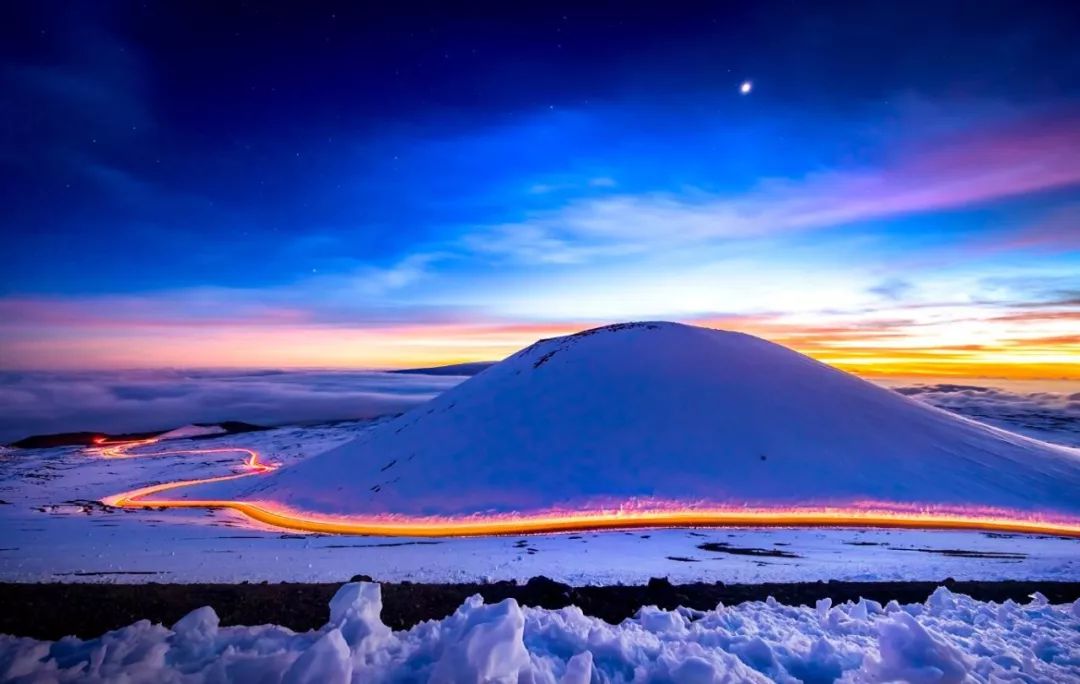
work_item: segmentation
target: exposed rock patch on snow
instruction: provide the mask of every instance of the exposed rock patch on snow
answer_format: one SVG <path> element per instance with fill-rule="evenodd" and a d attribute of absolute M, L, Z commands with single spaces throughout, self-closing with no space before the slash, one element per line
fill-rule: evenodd
<path fill-rule="evenodd" d="M 357 440 L 265 478 L 187 489 L 181 497 L 263 499 L 314 513 L 452 515 L 609 507 L 633 500 L 721 506 L 792 506 L 845 504 L 868 500 L 918 505 L 976 506 L 1077 515 L 1080 511 L 1080 451 L 1019 436 L 920 403 L 772 343 L 747 335 L 668 323 L 621 324 L 539 342 Z"/>
<path fill-rule="evenodd" d="M 1053 606 L 1037 593 L 1028 605 L 983 603 L 940 587 L 924 604 L 884 605 L 866 600 L 834 606 L 826 599 L 813 608 L 782 605 L 771 599 L 708 611 L 641 609 L 636 617 L 615 626 L 587 616 L 574 607 L 553 611 L 520 607 L 513 599 L 487 606 L 475 595 L 445 620 L 424 623 L 408 631 L 392 632 L 379 621 L 380 586 L 362 583 L 343 586 L 331 604 L 331 621 L 320 630 L 300 634 L 278 626 L 220 627 L 213 610 L 201 607 L 169 628 L 143 621 L 91 640 L 68 638 L 53 643 L 0 635 L 0 678 L 4 681 L 156 681 L 375 682 L 421 681 L 532 682 L 855 682 L 901 681 L 930 684 L 957 682 L 1062 682 L 1080 680 L 1080 603 Z"/>

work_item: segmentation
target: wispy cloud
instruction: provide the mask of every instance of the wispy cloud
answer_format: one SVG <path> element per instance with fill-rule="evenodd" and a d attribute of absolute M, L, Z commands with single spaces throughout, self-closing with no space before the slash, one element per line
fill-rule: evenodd
<path fill-rule="evenodd" d="M 521 223 L 500 224 L 468 234 L 462 242 L 466 248 L 515 256 L 527 261 L 580 262 L 595 256 L 620 255 L 709 240 L 748 238 L 794 231 L 832 227 L 882 218 L 963 207 L 1080 184 L 1080 159 L 1072 152 L 1080 146 L 1080 117 L 1029 121 L 1009 128 L 928 141 L 880 167 L 814 173 L 798 178 L 767 178 L 745 193 L 721 196 L 701 191 L 609 195 L 576 200 L 556 210 L 537 214 Z M 1058 238 L 1075 244 L 1075 231 L 1059 223 L 1076 217 L 1066 211 L 1053 226 L 1039 232 L 1039 239 L 1053 240 L 1054 228 L 1065 227 L 1068 234 Z"/>
<path fill-rule="evenodd" d="M 1028 250 L 1038 252 L 1080 251 L 1080 203 L 1068 202 L 1049 211 L 1033 221 L 1024 224 L 1015 230 L 998 232 L 980 237 L 969 247 L 979 251 L 994 253 Z"/>
<path fill-rule="evenodd" d="M 870 288 L 869 292 L 889 300 L 897 301 L 900 300 L 914 289 L 914 285 L 910 282 L 904 279 L 894 277 L 886 280 Z"/>

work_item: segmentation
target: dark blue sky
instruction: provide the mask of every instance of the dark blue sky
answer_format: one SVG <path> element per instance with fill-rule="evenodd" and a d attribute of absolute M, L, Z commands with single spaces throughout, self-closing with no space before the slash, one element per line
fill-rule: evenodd
<path fill-rule="evenodd" d="M 789 296 L 805 273 L 835 275 L 837 262 L 866 267 L 844 283 L 820 281 L 815 292 L 833 308 L 873 308 L 875 303 L 834 293 L 904 293 L 904 303 L 922 306 L 960 288 L 964 301 L 1054 302 L 1075 288 L 1078 166 L 1060 155 L 1079 139 L 1080 9 L 1066 2 L 750 3 L 497 3 L 489 4 L 40 2 L 5 6 L 0 196 L 5 266 L 0 292 L 20 327 L 6 336 L 22 343 L 75 335 L 66 307 L 135 322 L 167 309 L 177 322 L 272 317 L 283 311 L 305 321 L 338 326 L 443 321 L 574 321 L 654 315 L 817 315 L 823 307 Z M 620 296 L 628 279 L 656 285 L 632 307 Z M 757 272 L 768 282 L 745 301 L 743 294 Z"/>

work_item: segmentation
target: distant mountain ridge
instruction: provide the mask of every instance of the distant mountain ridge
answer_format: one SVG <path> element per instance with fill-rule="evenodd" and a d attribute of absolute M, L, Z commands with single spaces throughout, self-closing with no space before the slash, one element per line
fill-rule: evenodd
<path fill-rule="evenodd" d="M 266 430 L 266 427 L 239 421 L 224 421 L 217 423 L 197 423 L 172 429 L 132 433 L 110 433 L 87 431 L 30 436 L 10 444 L 10 446 L 27 449 L 38 448 L 48 448 L 66 446 L 91 446 L 102 440 L 113 442 L 140 440 L 155 438 L 172 439 L 200 439 L 229 434 L 235 434 Z"/>
<path fill-rule="evenodd" d="M 392 370 L 388 372 L 400 374 L 413 374 L 443 376 L 473 376 L 494 365 L 499 362 L 471 362 L 424 368 Z"/>

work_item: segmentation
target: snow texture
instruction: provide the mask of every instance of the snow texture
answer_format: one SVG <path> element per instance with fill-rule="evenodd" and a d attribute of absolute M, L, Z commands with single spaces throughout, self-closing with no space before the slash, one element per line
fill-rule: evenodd
<path fill-rule="evenodd" d="M 201 682 L 250 681 L 290 683 L 399 682 L 583 683 L 588 682 L 704 682 L 859 683 L 895 681 L 928 684 L 971 682 L 1067 682 L 1080 680 L 1080 603 L 1054 606 L 1037 593 L 1029 603 L 983 603 L 940 587 L 924 604 L 898 605 L 865 600 L 833 606 L 825 599 L 814 607 L 782 605 L 772 599 L 705 611 L 643 607 L 636 616 L 615 626 L 588 616 L 575 607 L 553 610 L 523 608 L 511 599 L 490 606 L 474 595 L 445 620 L 425 622 L 407 631 L 393 632 L 379 622 L 380 586 L 364 583 L 344 585 L 331 602 L 332 620 L 321 629 L 301 634 L 279 626 L 221 627 L 211 608 L 199 608 L 170 628 L 141 621 L 86 642 L 71 636 L 53 643 L 0 635 L 0 680 L 7 682 Z"/>
<path fill-rule="evenodd" d="M 995 507 L 1075 516 L 1080 513 L 1080 451 L 993 428 L 905 397 L 783 347 L 751 336 L 670 323 L 638 323 L 612 326 L 538 342 L 428 402 L 342 446 L 258 480 L 242 480 L 188 488 L 179 497 L 271 501 L 304 511 L 353 514 L 462 515 L 491 512 L 526 513 L 555 509 L 586 510 L 652 500 L 687 504 L 790 506 L 846 504 L 868 500 L 920 505 Z"/>

